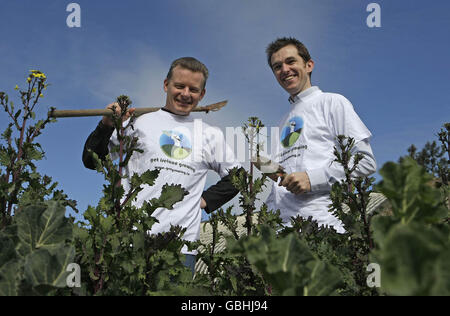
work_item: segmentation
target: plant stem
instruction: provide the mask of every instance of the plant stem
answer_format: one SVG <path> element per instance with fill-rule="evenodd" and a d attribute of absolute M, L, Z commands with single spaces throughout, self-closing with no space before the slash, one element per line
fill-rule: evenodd
<path fill-rule="evenodd" d="M 14 165 L 19 162 L 22 157 L 23 153 L 23 146 L 24 132 L 26 125 L 27 120 L 26 113 L 24 115 L 24 119 L 22 125 L 21 131 L 20 132 L 20 136 L 18 144 L 18 153 L 16 159 L 14 159 L 12 165 L 12 166 L 14 170 Z M 18 178 L 21 173 L 22 169 L 22 167 L 17 166 L 17 169 L 14 171 L 11 184 L 12 183 L 13 185 L 17 183 Z M 12 213 L 13 200 L 11 199 L 8 204 L 8 209 L 7 214 L 11 217 Z M 19 190 L 19 186 L 16 186 L 16 187 L 10 196 L 13 198 L 17 195 Z M 26 108 L 27 110 L 27 105 Z"/>
<path fill-rule="evenodd" d="M 123 165 L 122 167 L 124 152 L 123 154 L 124 148 L 124 134 L 125 128 L 124 130 L 123 125 L 120 129 L 120 137 L 119 158 L 119 167 L 118 171 L 119 175 L 119 178 L 116 184 L 116 188 L 120 188 L 121 186 L 121 182 L 123 170 Z M 120 219 L 121 211 L 120 197 L 117 197 L 115 205 L 117 217 L 116 218 L 116 222 L 118 225 Z"/>

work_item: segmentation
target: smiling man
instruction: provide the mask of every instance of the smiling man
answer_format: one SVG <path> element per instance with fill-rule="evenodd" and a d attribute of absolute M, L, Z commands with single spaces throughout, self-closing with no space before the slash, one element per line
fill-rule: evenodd
<path fill-rule="evenodd" d="M 206 92 L 205 85 L 209 74 L 207 68 L 201 63 L 194 59 L 186 58 L 182 58 L 173 62 L 167 75 L 167 77 L 164 81 L 164 90 L 166 93 L 166 102 L 165 109 L 177 115 L 187 116 L 200 101 L 204 96 Z"/>
<path fill-rule="evenodd" d="M 359 152 L 365 154 L 353 176 L 366 176 L 376 172 L 376 164 L 369 142 L 371 134 L 355 112 L 351 103 L 342 95 L 331 93 L 324 93 L 316 86 L 311 86 L 311 76 L 315 65 L 306 47 L 301 42 L 294 38 L 280 38 L 270 44 L 266 51 L 269 65 L 278 83 L 289 95 L 289 104 L 288 112 L 280 122 L 280 136 L 276 147 L 273 151 L 273 160 L 281 164 L 287 175 L 274 184 L 266 203 L 270 209 L 280 209 L 284 224 L 289 225 L 291 217 L 301 216 L 306 219 L 311 216 L 320 225 L 333 227 L 338 233 L 344 233 L 345 229 L 342 223 L 327 210 L 331 202 L 329 195 L 332 184 L 344 178 L 344 172 L 341 166 L 334 162 L 334 148 L 337 144 L 336 136 L 341 135 L 354 138 L 356 143 L 353 153 Z"/>
<path fill-rule="evenodd" d="M 126 174 L 130 177 L 135 173 L 141 174 L 149 169 L 160 169 L 159 176 L 153 186 L 147 186 L 138 194 L 135 204 L 140 207 L 144 202 L 160 196 L 163 184 L 179 184 L 189 192 L 182 201 L 175 204 L 173 210 L 159 208 L 151 215 L 160 221 L 153 225 L 149 233 L 154 234 L 168 231 L 171 225 L 178 225 L 187 228 L 183 238 L 189 241 L 195 241 L 199 239 L 200 232 L 201 208 L 209 213 L 231 200 L 238 192 L 231 183 L 228 173 L 230 169 L 240 166 L 227 146 L 222 132 L 201 121 L 201 129 L 198 128 L 199 124 L 189 115 L 207 93 L 205 87 L 208 77 L 208 71 L 205 65 L 193 57 L 184 57 L 173 61 L 163 85 L 166 96 L 166 105 L 159 111 L 142 115 L 134 123 L 134 128 L 129 135 L 139 137 L 139 146 L 143 153 L 135 152 L 126 167 Z M 95 165 L 89 150 L 94 151 L 102 160 L 109 152 L 109 145 L 118 143 L 111 118 L 105 115 L 85 143 L 83 154 L 83 163 L 87 168 L 94 169 Z M 213 170 L 219 174 L 221 179 L 217 184 L 203 191 L 208 170 Z M 185 246 L 182 251 L 186 256 L 186 265 L 194 271 L 196 251 L 190 252 Z M 127 114 L 126 119 L 136 110 L 131 108 Z M 128 190 L 128 183 L 124 180 L 124 189 Z M 115 104 L 111 103 L 107 108 L 113 108 Z M 195 142 L 200 150 L 194 150 Z"/>

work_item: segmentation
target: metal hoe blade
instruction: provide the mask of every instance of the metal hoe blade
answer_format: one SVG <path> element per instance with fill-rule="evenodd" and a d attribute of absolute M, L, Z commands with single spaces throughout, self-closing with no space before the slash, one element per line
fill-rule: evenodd
<path fill-rule="evenodd" d="M 286 175 L 286 173 L 283 167 L 279 164 L 263 156 L 259 156 L 251 160 L 253 164 L 253 165 L 264 174 L 276 182 L 278 178 L 282 178 L 283 179 Z"/>

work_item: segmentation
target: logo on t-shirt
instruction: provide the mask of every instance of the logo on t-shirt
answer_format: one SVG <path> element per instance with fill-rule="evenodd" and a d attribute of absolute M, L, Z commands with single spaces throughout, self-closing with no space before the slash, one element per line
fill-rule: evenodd
<path fill-rule="evenodd" d="M 163 131 L 163 133 L 160 137 L 160 146 L 162 150 L 167 156 L 171 158 L 180 160 L 185 158 L 189 156 L 192 151 L 192 146 L 189 139 L 186 135 L 174 130 L 169 131 Z"/>
<path fill-rule="evenodd" d="M 297 116 L 290 119 L 289 120 L 285 125 L 281 132 L 281 136 L 280 139 L 282 146 L 286 148 L 294 145 L 298 139 L 301 133 L 303 126 L 303 120 L 301 117 Z"/>

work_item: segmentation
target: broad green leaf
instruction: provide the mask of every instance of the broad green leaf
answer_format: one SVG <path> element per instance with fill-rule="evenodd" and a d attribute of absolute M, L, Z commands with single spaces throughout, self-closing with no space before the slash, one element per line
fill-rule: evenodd
<path fill-rule="evenodd" d="M 392 207 L 395 219 L 402 221 L 404 223 L 408 223 L 412 221 L 417 221 L 429 223 L 436 223 L 446 217 L 448 211 L 441 201 L 441 194 L 439 190 L 433 187 L 432 182 L 433 177 L 429 174 L 410 157 L 405 157 L 400 164 L 391 162 L 386 163 L 380 171 L 380 173 L 384 178 L 376 188 L 387 197 Z"/>
<path fill-rule="evenodd" d="M 23 257 L 35 250 L 43 248 L 48 249 L 59 246 L 59 244 L 64 242 L 72 238 L 72 226 L 69 220 L 65 216 L 65 208 L 60 202 L 50 201 L 45 201 L 47 202 L 25 206 L 15 217 L 17 228 L 18 236 L 21 243 L 18 251 Z"/>
<path fill-rule="evenodd" d="M 28 255 L 25 260 L 25 276 L 28 282 L 33 286 L 49 285 L 55 287 L 67 287 L 66 279 L 70 272 L 66 271 L 68 264 L 73 263 L 75 255 L 75 250 L 73 246 L 68 246 L 61 243 L 59 246 L 52 249 L 39 249 Z"/>
<path fill-rule="evenodd" d="M 17 228 L 14 224 L 6 227 L 3 231 L 0 231 L 0 296 L 13 296 L 18 295 L 18 288 L 17 286 L 19 277 L 18 274 L 20 267 L 20 262 L 17 257 L 16 253 L 15 248 L 17 241 L 16 232 L 17 234 Z"/>
<path fill-rule="evenodd" d="M 175 204 L 183 200 L 184 196 L 188 194 L 188 193 L 185 189 L 180 186 L 182 185 L 170 185 L 166 184 L 162 187 L 162 191 L 160 197 L 157 199 L 152 199 L 152 205 L 154 206 L 161 207 L 165 208 L 169 210 L 173 210 L 174 203 Z"/>
<path fill-rule="evenodd" d="M 434 278 L 433 282 L 429 291 L 429 294 L 433 296 L 444 296 L 442 295 L 450 296 L 450 270 L 449 266 L 450 258 L 450 249 L 447 247 L 438 257 L 434 263 L 432 270 L 434 271 L 434 275 L 438 278 Z"/>
<path fill-rule="evenodd" d="M 261 236 L 254 236 L 243 238 L 237 241 L 231 238 L 227 239 L 230 251 L 236 255 L 245 255 L 250 263 L 262 274 L 264 279 L 273 288 L 275 295 L 328 295 L 333 294 L 336 290 L 340 281 L 340 275 L 338 270 L 321 262 L 311 253 L 306 244 L 293 233 L 289 234 L 284 237 L 278 237 L 274 231 L 266 226 L 261 226 Z"/>
<path fill-rule="evenodd" d="M 17 241 L 17 239 L 15 236 L 17 231 L 17 227 L 15 225 L 11 225 L 7 227 L 7 228 L 0 232 L 0 267 L 1 267 L 8 262 L 16 258 L 16 253 L 15 249 Z"/>
<path fill-rule="evenodd" d="M 390 229 L 396 225 L 396 221 L 393 220 L 391 216 L 386 216 L 378 215 L 373 218 L 372 222 L 373 236 L 374 241 L 376 242 L 379 247 L 384 247 L 385 245 L 385 241 L 386 237 L 388 234 Z"/>
<path fill-rule="evenodd" d="M 18 288 L 17 283 L 18 276 L 19 262 L 13 260 L 0 267 L 0 296 L 18 296 Z"/>
<path fill-rule="evenodd" d="M 148 170 L 139 176 L 135 173 L 131 178 L 131 182 L 132 186 L 136 187 L 142 184 L 146 184 L 150 186 L 153 186 L 159 174 L 159 170 L 155 169 L 156 170 Z"/>
<path fill-rule="evenodd" d="M 330 264 L 319 261 L 315 261 L 310 263 L 311 267 L 311 281 L 308 285 L 308 296 L 326 296 L 335 295 L 337 289 L 342 282 L 341 276 L 338 270 Z"/>
<path fill-rule="evenodd" d="M 416 223 L 408 225 L 398 224 L 391 228 L 380 248 L 373 253 L 372 262 L 377 262 L 381 268 L 381 285 L 384 291 L 392 295 L 450 295 L 450 288 L 449 284 L 450 266 L 448 262 L 450 247 L 448 237 L 437 229 L 421 224 Z"/>

